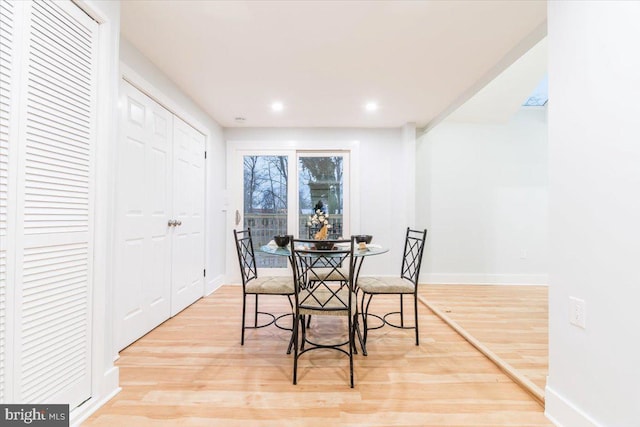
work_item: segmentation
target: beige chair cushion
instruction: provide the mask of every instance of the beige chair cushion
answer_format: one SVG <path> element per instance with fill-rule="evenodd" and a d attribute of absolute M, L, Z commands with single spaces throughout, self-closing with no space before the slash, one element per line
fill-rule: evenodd
<path fill-rule="evenodd" d="M 348 289 L 345 285 L 337 293 L 337 297 L 332 294 L 329 290 L 323 287 L 315 290 L 314 295 L 308 298 L 309 290 L 303 290 L 299 295 L 300 306 L 299 313 L 305 315 L 323 315 L 346 316 L 348 312 L 344 304 L 348 304 Z M 356 311 L 356 294 L 351 292 L 352 303 L 351 307 L 353 316 Z M 342 308 L 342 310 L 328 310 L 331 308 L 338 309 Z M 325 303 L 324 311 L 321 303 Z M 313 297 L 320 301 L 320 303 Z"/>
<path fill-rule="evenodd" d="M 414 284 L 407 279 L 396 277 L 359 277 L 358 280 L 357 287 L 367 293 L 378 293 L 401 294 L 410 294 L 414 293 Z"/>
<path fill-rule="evenodd" d="M 294 294 L 294 288 L 292 277 L 286 276 L 281 277 L 260 277 L 250 281 L 245 287 L 245 292 L 249 294 Z"/>

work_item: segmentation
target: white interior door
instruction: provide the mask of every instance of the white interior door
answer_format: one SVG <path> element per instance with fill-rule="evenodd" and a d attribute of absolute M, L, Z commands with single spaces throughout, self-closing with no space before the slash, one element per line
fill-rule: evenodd
<path fill-rule="evenodd" d="M 121 117 L 120 124 L 120 141 L 118 149 L 117 202 L 116 271 L 115 275 L 116 301 L 116 343 L 119 349 L 125 347 L 170 317 L 171 307 L 171 236 L 172 230 L 167 223 L 171 219 L 172 161 L 172 114 L 126 81 L 121 80 L 120 92 Z"/>
<path fill-rule="evenodd" d="M 173 219 L 178 222 L 173 231 L 171 290 L 171 316 L 176 314 L 204 295 L 204 230 L 205 170 L 204 166 L 205 136 L 179 118 L 174 116 L 173 195 Z"/>
<path fill-rule="evenodd" d="M 24 20 L 14 26 L 25 36 L 21 68 L 24 78 L 18 103 L 20 112 L 19 123 L 12 121 L 18 161 L 16 171 L 9 177 L 11 188 L 16 189 L 15 244 L 15 281 L 12 285 L 15 291 L 14 387 L 13 401 L 24 403 L 67 403 L 73 409 L 91 396 L 91 335 L 93 272 L 93 230 L 96 122 L 96 69 L 98 24 L 73 3 L 69 2 L 15 2 L 25 13 Z"/>

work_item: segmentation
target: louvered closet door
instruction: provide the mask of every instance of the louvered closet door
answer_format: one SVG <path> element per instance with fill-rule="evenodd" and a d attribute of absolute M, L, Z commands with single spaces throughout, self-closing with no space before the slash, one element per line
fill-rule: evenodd
<path fill-rule="evenodd" d="M 171 229 L 168 225 L 171 209 L 172 114 L 123 79 L 120 86 L 121 132 L 118 150 L 117 203 L 116 272 L 115 277 L 116 299 L 116 343 L 118 349 L 122 349 L 170 317 L 171 255 Z"/>
<path fill-rule="evenodd" d="M 174 115 L 174 154 L 173 195 L 174 217 L 182 224 L 175 227 L 173 239 L 172 258 L 172 288 L 171 315 L 176 314 L 202 296 L 204 291 L 204 221 L 205 177 L 204 160 L 205 136 Z"/>
<path fill-rule="evenodd" d="M 71 2 L 38 2 L 25 3 L 29 27 L 22 70 L 23 86 L 19 138 L 19 164 L 17 172 L 16 279 L 15 401 L 41 403 L 69 403 L 72 409 L 91 396 L 91 299 L 92 277 L 94 153 L 96 119 L 96 54 L 97 24 Z"/>
<path fill-rule="evenodd" d="M 7 213 L 9 160 L 9 127 L 10 123 L 12 99 L 11 74 L 14 63 L 13 45 L 15 21 L 14 3 L 2 1 L 0 5 L 0 55 L 2 59 L 0 63 L 0 402 L 8 401 L 5 384 L 6 378 L 7 343 L 6 345 L 7 329 L 7 261 L 8 235 L 7 231 L 8 219 Z"/>

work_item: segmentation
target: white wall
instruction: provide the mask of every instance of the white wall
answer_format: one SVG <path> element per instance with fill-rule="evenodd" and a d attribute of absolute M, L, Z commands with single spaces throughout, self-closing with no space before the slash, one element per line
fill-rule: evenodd
<path fill-rule="evenodd" d="M 117 112 L 119 68 L 117 63 L 120 26 L 120 2 L 96 0 L 81 0 L 76 3 L 100 23 L 98 49 L 98 113 L 96 159 L 96 188 L 93 278 L 92 299 L 92 335 L 91 358 L 92 369 L 91 388 L 91 398 L 70 413 L 70 424 L 75 425 L 81 422 L 119 391 L 119 370 L 114 364 L 112 316 L 113 297 L 111 240 L 113 223 L 112 209 L 114 201 L 112 172 L 115 158 L 112 143 L 117 137 Z"/>
<path fill-rule="evenodd" d="M 157 68 L 130 43 L 122 38 L 120 45 L 120 55 L 124 76 L 141 89 L 154 98 L 161 104 L 192 125 L 207 137 L 207 159 L 206 163 L 207 175 L 206 190 L 207 194 L 206 209 L 206 246 L 207 250 L 206 261 L 207 275 L 205 285 L 207 293 L 212 291 L 221 284 L 225 273 L 225 213 L 223 209 L 226 174 L 225 170 L 226 154 L 222 128 Z"/>
<path fill-rule="evenodd" d="M 507 124 L 481 124 L 450 122 L 445 121 L 419 139 L 416 157 L 416 208 L 418 225 L 429 229 L 421 283 L 547 283 L 547 135 L 546 112 L 544 108 L 522 108 Z"/>
<path fill-rule="evenodd" d="M 354 234 L 372 234 L 375 242 L 391 248 L 390 253 L 376 257 L 364 262 L 362 274 L 399 275 L 406 226 L 414 226 L 408 223 L 413 214 L 407 211 L 407 200 L 413 196 L 411 183 L 406 182 L 405 165 L 406 147 L 410 142 L 406 142 L 401 128 L 369 129 L 349 129 L 311 128 L 289 129 L 267 128 L 227 128 L 225 132 L 225 140 L 230 141 L 262 141 L 268 149 L 269 143 L 288 141 L 311 142 L 320 150 L 323 142 L 344 142 L 359 141 L 360 185 L 359 194 L 353 194 L 353 203 L 360 203 L 359 228 L 350 230 Z"/>
<path fill-rule="evenodd" d="M 550 331 L 549 374 L 546 393 L 546 414 L 560 425 L 567 427 L 597 426 L 636 427 L 640 424 L 640 328 L 639 308 L 640 294 L 640 102 L 640 25 L 640 2 L 548 2 L 550 96 L 549 119 L 549 208 L 550 230 L 549 309 Z M 586 330 L 569 324 L 568 296 L 574 296 L 586 300 Z"/>

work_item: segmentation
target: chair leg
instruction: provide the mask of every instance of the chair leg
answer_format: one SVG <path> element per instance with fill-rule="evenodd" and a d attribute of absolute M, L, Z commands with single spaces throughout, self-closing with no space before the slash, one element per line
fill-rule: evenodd
<path fill-rule="evenodd" d="M 368 334 L 368 311 L 370 304 L 372 300 L 373 294 L 369 294 L 369 298 L 367 301 L 366 306 L 364 299 L 367 294 L 363 294 L 362 306 L 363 328 L 363 343 L 366 349 L 366 345 Z"/>
<path fill-rule="evenodd" d="M 415 294 L 414 295 L 414 314 L 415 318 L 414 320 L 416 339 L 416 346 L 419 346 L 419 336 L 418 317 L 418 313 L 417 298 Z"/>
<path fill-rule="evenodd" d="M 404 320 L 403 311 L 403 294 L 400 294 L 400 326 L 403 327 L 404 327 L 404 323 L 403 318 Z"/>
<path fill-rule="evenodd" d="M 294 314 L 293 337 L 294 356 L 293 367 L 293 384 L 296 385 L 297 383 L 297 373 L 298 351 L 298 335 L 299 327 L 298 325 L 301 319 L 298 315 Z"/>
<path fill-rule="evenodd" d="M 246 304 L 246 293 L 245 295 L 243 291 L 243 297 L 242 316 L 242 322 L 241 341 L 241 345 L 244 345 L 245 327 Z"/>
<path fill-rule="evenodd" d="M 349 352 L 350 374 L 350 387 L 354 389 L 353 359 L 353 351 L 355 346 L 354 337 L 354 330 L 352 321 L 350 315 L 347 315 L 348 323 L 349 331 L 348 329 L 349 339 Z"/>
<path fill-rule="evenodd" d="M 363 291 L 362 297 L 360 301 L 361 308 L 360 309 L 360 315 L 362 316 L 363 326 L 363 330 L 361 342 L 364 346 L 366 343 L 366 331 L 367 327 L 366 318 L 366 314 L 364 310 L 364 302 L 366 295 Z"/>
<path fill-rule="evenodd" d="M 255 294 L 255 305 L 254 322 L 254 327 L 258 328 L 257 327 L 258 311 L 258 294 Z"/>
<path fill-rule="evenodd" d="M 302 315 L 300 316 L 300 320 L 302 331 L 302 337 L 300 345 L 300 350 L 304 350 L 306 339 L 306 324 L 307 320 L 306 319 L 306 315 Z"/>
<path fill-rule="evenodd" d="M 296 322 L 296 318 L 295 313 L 292 313 L 292 333 L 290 341 L 288 346 L 287 353 L 288 354 L 290 354 L 294 343 L 294 335 L 293 333 Z M 290 304 L 293 312 L 293 304 L 290 296 L 287 296 Z"/>
<path fill-rule="evenodd" d="M 287 354 L 291 354 L 291 351 L 294 345 L 294 336 L 293 331 L 295 327 L 295 321 L 296 323 L 295 316 L 294 314 L 292 317 L 293 321 L 292 326 L 292 333 L 288 346 L 286 355 Z"/>
<path fill-rule="evenodd" d="M 357 355 L 358 353 L 356 344 L 355 339 L 356 335 L 359 334 L 359 325 L 357 317 L 358 315 L 359 314 L 355 314 L 352 318 L 352 328 L 354 332 L 353 351 L 353 353 Z"/>

